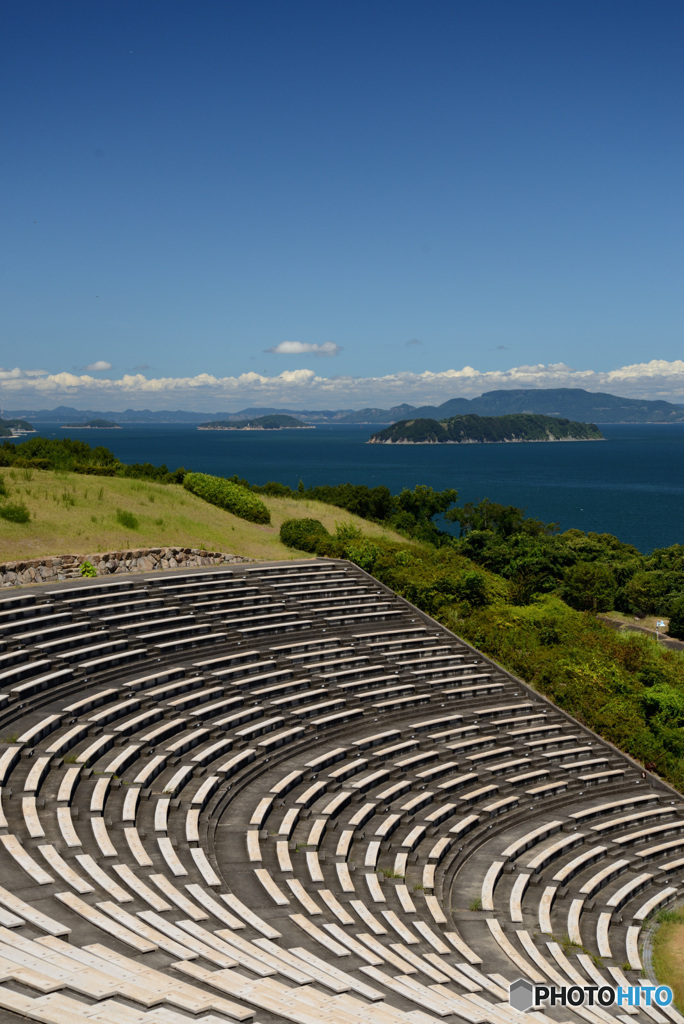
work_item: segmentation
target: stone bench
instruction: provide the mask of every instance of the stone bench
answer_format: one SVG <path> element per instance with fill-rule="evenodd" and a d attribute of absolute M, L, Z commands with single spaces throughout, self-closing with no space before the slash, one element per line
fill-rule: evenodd
<path fill-rule="evenodd" d="M 558 892 L 558 886 L 550 885 L 545 887 L 540 900 L 538 910 L 539 926 L 541 933 L 545 935 L 553 933 L 551 918 L 551 914 L 553 905 Z"/>
<path fill-rule="evenodd" d="M 684 836 L 682 838 L 655 845 L 644 850 L 636 852 L 635 856 L 642 861 L 665 855 L 669 855 L 672 851 L 681 849 L 684 845 Z"/>
<path fill-rule="evenodd" d="M 265 739 L 258 741 L 257 746 L 261 751 L 268 752 L 277 749 L 288 743 L 293 742 L 302 737 L 305 731 L 303 726 L 279 730 L 273 733 Z"/>
<path fill-rule="evenodd" d="M 42 740 L 61 725 L 62 719 L 61 715 L 49 715 L 30 727 L 18 737 L 17 741 L 19 745 L 34 746 Z"/>
<path fill-rule="evenodd" d="M 103 656 L 125 651 L 129 645 L 126 639 L 107 641 L 76 648 L 56 655 L 58 659 L 67 661 L 73 663 L 85 662 L 87 664 L 99 659 Z"/>
<path fill-rule="evenodd" d="M 653 878 L 652 874 L 644 872 L 626 883 L 611 896 L 606 900 L 606 906 L 614 910 L 618 911 L 636 895 L 649 885 Z"/>
<path fill-rule="evenodd" d="M 676 820 L 658 825 L 654 825 L 643 828 L 612 839 L 611 842 L 616 846 L 623 847 L 632 843 L 642 842 L 652 838 L 659 837 L 681 830 L 684 826 L 684 820 Z"/>
<path fill-rule="evenodd" d="M 488 869 L 482 882 L 481 895 L 482 910 L 494 912 L 494 890 L 503 870 L 505 862 L 501 860 L 492 862 Z"/>
<path fill-rule="evenodd" d="M 557 832 L 562 828 L 563 822 L 560 820 L 553 820 L 553 821 L 545 823 L 532 830 L 513 842 L 503 850 L 501 856 L 506 860 L 514 860 L 528 849 Z"/>
<path fill-rule="evenodd" d="M 226 641 L 227 633 L 220 633 L 204 632 L 193 627 L 189 635 L 184 635 L 178 636 L 172 640 L 154 644 L 153 649 L 160 654 L 164 655 L 168 652 L 213 642 L 220 643 Z"/>
<path fill-rule="evenodd" d="M 598 861 L 604 858 L 607 852 L 607 848 L 599 846 L 584 851 L 579 855 L 567 863 L 555 873 L 552 879 L 562 885 L 567 885 L 577 874 Z"/>
<path fill-rule="evenodd" d="M 659 800 L 658 794 L 652 793 L 648 794 L 634 794 L 628 797 L 598 805 L 594 805 L 569 815 L 575 822 L 581 822 L 612 813 L 621 810 L 637 806 L 641 806 L 647 803 Z"/>
<path fill-rule="evenodd" d="M 98 629 L 98 630 L 74 633 L 63 636 L 57 639 L 53 639 L 33 644 L 39 651 L 46 656 L 50 656 L 63 650 L 77 649 L 82 646 L 88 645 L 92 645 L 94 641 L 106 641 L 109 637 L 109 631 L 106 629 Z M 87 630 L 87 625 L 81 628 Z"/>
<path fill-rule="evenodd" d="M 212 761 L 220 757 L 232 748 L 232 739 L 228 738 L 222 738 L 212 743 L 195 754 L 190 759 L 192 763 L 203 767 Z M 208 730 L 200 730 L 205 736 Z"/>
<path fill-rule="evenodd" d="M 53 880 L 52 876 L 47 873 L 24 848 L 18 838 L 13 834 L 0 835 L 0 842 L 13 860 L 32 880 L 37 885 L 43 885 L 50 884 Z M 41 829 L 40 835 L 44 834 Z"/>
<path fill-rule="evenodd" d="M 591 831 L 600 836 L 614 830 L 618 830 L 635 822 L 646 820 L 655 817 L 663 817 L 678 813 L 674 807 L 657 807 L 650 809 L 643 809 L 635 813 L 619 817 L 606 822 L 590 826 Z"/>
<path fill-rule="evenodd" d="M 526 870 L 536 874 L 549 865 L 551 861 L 584 842 L 584 835 L 581 833 L 575 833 L 563 837 L 552 844 L 538 852 L 526 865 Z"/>
<path fill-rule="evenodd" d="M 141 660 L 146 656 L 146 651 L 143 647 L 134 649 L 97 658 L 83 661 L 79 667 L 88 674 L 92 673 L 99 672 L 129 664 L 131 662 Z"/>
<path fill-rule="evenodd" d="M 637 922 L 645 922 L 655 910 L 672 901 L 679 892 L 678 888 L 670 886 L 662 890 L 653 896 L 642 905 L 633 915 L 633 920 Z M 639 967 L 634 969 L 640 969 Z"/>

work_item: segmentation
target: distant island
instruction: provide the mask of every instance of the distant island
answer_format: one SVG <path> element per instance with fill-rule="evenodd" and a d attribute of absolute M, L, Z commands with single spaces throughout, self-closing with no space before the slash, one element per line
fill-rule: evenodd
<path fill-rule="evenodd" d="M 35 432 L 35 428 L 27 420 L 21 419 L 8 419 L 0 418 L 0 437 L 13 437 Z"/>
<path fill-rule="evenodd" d="M 245 420 L 218 420 L 205 422 L 198 425 L 198 430 L 269 430 L 292 429 L 313 429 L 312 425 L 307 424 L 292 416 L 284 414 L 272 414 Z"/>
<path fill-rule="evenodd" d="M 61 429 L 122 429 L 118 423 L 105 419 L 100 419 L 96 418 L 84 422 L 80 422 L 69 423 L 62 425 Z"/>
<path fill-rule="evenodd" d="M 468 414 L 451 417 L 440 421 L 427 418 L 409 419 L 400 421 L 372 435 L 367 443 L 372 444 L 444 444 L 519 442 L 541 442 L 583 440 L 604 440 L 596 425 L 548 416 L 531 414 L 516 414 L 493 417 L 482 417 L 475 414 Z"/>

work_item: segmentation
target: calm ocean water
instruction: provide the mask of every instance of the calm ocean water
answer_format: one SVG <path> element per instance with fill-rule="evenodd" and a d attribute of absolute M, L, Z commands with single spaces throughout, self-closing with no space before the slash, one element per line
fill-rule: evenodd
<path fill-rule="evenodd" d="M 654 548 L 684 542 L 684 424 L 660 425 L 600 425 L 607 441 L 473 445 L 430 445 L 402 446 L 366 445 L 367 438 L 379 427 L 320 427 L 307 431 L 208 432 L 182 425 L 130 425 L 118 430 L 66 430 L 44 423 L 38 433 L 50 437 L 72 436 L 110 448 L 123 462 L 148 462 L 228 476 L 237 474 L 258 485 L 274 479 L 295 488 L 301 478 L 306 486 L 349 481 L 373 486 L 385 484 L 394 492 L 423 483 L 437 489 L 456 487 L 461 501 L 477 501 L 487 496 L 493 501 L 525 507 L 529 515 L 559 523 L 561 527 L 611 533 L 647 552 Z"/>

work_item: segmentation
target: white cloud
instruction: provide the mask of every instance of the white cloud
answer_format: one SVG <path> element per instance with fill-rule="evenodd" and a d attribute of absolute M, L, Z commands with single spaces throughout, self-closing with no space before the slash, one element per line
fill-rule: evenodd
<path fill-rule="evenodd" d="M 305 343 L 297 341 L 284 341 L 264 351 L 268 353 L 283 355 L 296 355 L 311 354 L 319 356 L 334 356 L 338 354 L 342 351 L 342 347 L 333 342 L 328 341 L 321 344 L 309 343 Z"/>
<path fill-rule="evenodd" d="M 578 370 L 563 364 L 540 364 L 483 372 L 470 366 L 439 371 L 403 372 L 376 377 L 322 376 L 310 369 L 286 370 L 272 377 L 253 372 L 221 377 L 204 372 L 191 377 L 147 377 L 141 373 L 125 374 L 118 378 L 99 378 L 88 374 L 0 368 L 0 405 L 8 408 L 26 408 L 65 403 L 90 408 L 116 408 L 119 402 L 133 408 L 182 408 L 212 411 L 261 404 L 298 408 L 360 408 L 364 406 L 388 407 L 403 402 L 434 405 L 456 396 L 474 397 L 491 390 L 521 388 L 581 387 L 591 391 L 604 391 L 627 397 L 657 399 L 684 403 L 684 361 L 656 360 L 620 367 L 608 371 Z"/>
<path fill-rule="evenodd" d="M 8 380 L 17 379 L 33 378 L 48 375 L 48 371 L 37 369 L 32 369 L 24 370 L 17 367 L 10 369 L 6 369 L 0 368 L 0 382 Z"/>
<path fill-rule="evenodd" d="M 107 371 L 112 369 L 112 365 L 110 362 L 103 360 L 98 360 L 90 364 L 83 368 L 87 371 Z"/>

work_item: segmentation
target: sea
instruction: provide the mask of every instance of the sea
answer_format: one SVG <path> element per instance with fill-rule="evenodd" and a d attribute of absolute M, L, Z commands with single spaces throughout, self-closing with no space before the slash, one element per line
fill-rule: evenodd
<path fill-rule="evenodd" d="M 368 438 L 384 424 L 319 426 L 305 430 L 253 431 L 199 431 L 195 426 L 131 424 L 117 429 L 61 429 L 58 424 L 36 424 L 39 436 L 72 437 L 107 447 L 124 463 L 147 462 L 225 476 L 237 475 L 256 485 L 276 480 L 296 489 L 301 479 L 306 487 L 349 482 L 372 486 L 387 485 L 393 493 L 421 484 L 437 489 L 456 488 L 460 503 L 484 499 L 525 508 L 528 515 L 567 528 L 611 534 L 645 552 L 684 541 L 684 424 L 600 424 L 605 441 L 444 445 L 368 445 Z"/>

